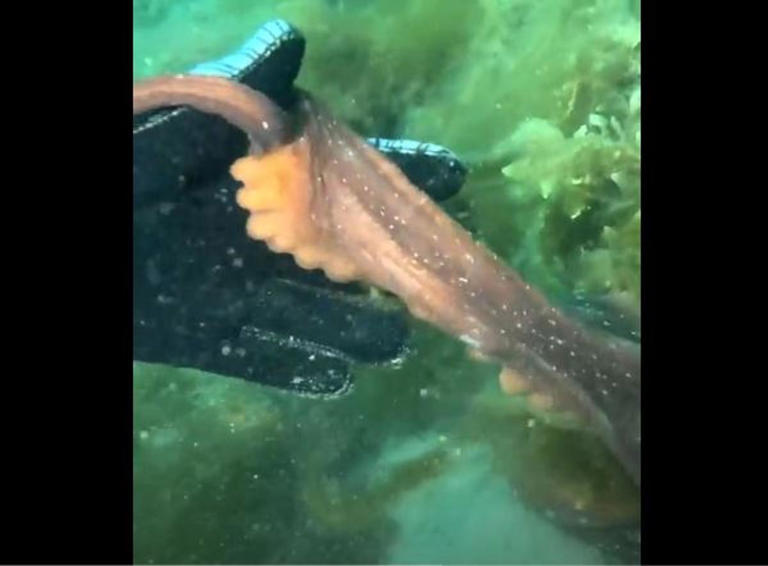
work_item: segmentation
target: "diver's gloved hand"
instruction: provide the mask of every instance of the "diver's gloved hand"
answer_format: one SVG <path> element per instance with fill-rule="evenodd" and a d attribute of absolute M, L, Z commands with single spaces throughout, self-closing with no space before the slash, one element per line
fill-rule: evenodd
<path fill-rule="evenodd" d="M 134 147 L 134 202 L 136 206 L 167 200 L 175 200 L 185 190 L 195 190 L 220 178 L 234 160 L 246 154 L 247 143 L 243 134 L 220 118 L 184 107 L 151 112 L 134 117 L 133 131 Z M 238 51 L 219 60 L 199 64 L 191 69 L 189 73 L 221 76 L 242 82 L 277 101 L 287 102 L 293 89 L 293 82 L 299 71 L 306 43 L 300 32 L 282 20 L 273 20 L 262 26 Z"/>
<path fill-rule="evenodd" d="M 134 200 L 138 206 L 146 201 L 154 202 L 177 195 L 187 187 L 195 187 L 211 181 L 247 150 L 247 142 L 243 133 L 218 117 L 182 107 L 143 114 L 134 118 Z M 288 108 L 293 100 L 293 82 L 299 72 L 305 48 L 305 40 L 300 31 L 283 20 L 272 20 L 264 25 L 235 52 L 220 59 L 195 65 L 188 73 L 224 77 L 238 81 L 264 93 L 279 105 Z M 468 171 L 455 154 L 440 145 L 409 140 L 390 140 L 376 137 L 367 141 L 395 162 L 412 182 L 439 202 L 459 192 Z"/>
<path fill-rule="evenodd" d="M 377 137 L 366 140 L 374 147 L 394 161 L 412 183 L 430 195 L 432 199 L 438 202 L 448 199 L 458 193 L 465 181 L 467 169 L 454 153 L 450 150 L 437 144 L 401 139 L 393 140 Z"/>
<path fill-rule="evenodd" d="M 358 287 L 331 283 L 319 271 L 307 272 L 297 267 L 290 256 L 274 254 L 244 235 L 247 213 L 235 204 L 236 183 L 228 174 L 229 165 L 247 151 L 245 135 L 217 117 L 183 107 L 140 115 L 134 119 L 134 358 L 141 361 L 164 363 L 249 379 L 303 393 L 337 396 L 351 385 L 349 362 L 384 363 L 402 356 L 408 327 L 402 313 L 368 301 Z M 304 50 L 304 37 L 288 23 L 277 19 L 266 24 L 235 53 L 218 60 L 195 66 L 190 73 L 215 75 L 235 79 L 267 94 L 279 104 L 289 105 Z M 453 196 L 462 186 L 467 170 L 451 151 L 434 144 L 373 138 L 369 142 L 396 162 L 411 180 L 438 201 Z"/>

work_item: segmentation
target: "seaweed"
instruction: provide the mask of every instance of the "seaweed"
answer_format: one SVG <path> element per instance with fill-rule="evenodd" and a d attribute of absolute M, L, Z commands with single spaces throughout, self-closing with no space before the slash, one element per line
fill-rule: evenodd
<path fill-rule="evenodd" d="M 639 2 L 619 0 L 425 0 L 421 1 L 221 0 L 135 0 L 134 78 L 181 70 L 235 48 L 264 20 L 281 16 L 301 28 L 308 40 L 307 54 L 298 82 L 328 102 L 337 114 L 362 133 L 431 140 L 452 148 L 472 167 L 463 193 L 446 204 L 480 239 L 551 296 L 565 298 L 578 293 L 606 296 L 636 305 L 639 298 L 640 246 L 640 105 Z M 638 496 L 625 482 L 607 451 L 592 438 L 552 415 L 531 415 L 523 400 L 498 396 L 497 368 L 469 360 L 457 343 L 416 322 L 411 355 L 399 368 L 356 368 L 357 385 L 351 396 L 332 403 L 292 397 L 252 384 L 199 373 L 138 364 L 134 372 L 136 559 L 143 562 L 381 562 L 398 529 L 389 513 L 393 504 L 450 467 L 442 444 L 411 459 L 387 463 L 379 459 L 389 445 L 439 431 L 455 442 L 490 444 L 497 470 L 535 509 L 556 504 L 563 512 L 577 504 L 609 524 L 633 518 Z"/>

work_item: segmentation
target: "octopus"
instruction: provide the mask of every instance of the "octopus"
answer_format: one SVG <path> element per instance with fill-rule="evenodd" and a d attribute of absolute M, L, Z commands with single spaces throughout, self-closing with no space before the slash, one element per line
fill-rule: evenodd
<path fill-rule="evenodd" d="M 322 270 L 329 279 L 340 282 L 362 281 L 397 295 L 413 315 L 462 340 L 478 355 L 501 363 L 500 385 L 507 394 L 528 393 L 535 404 L 574 413 L 607 444 L 636 483 L 640 485 L 640 358 L 638 345 L 592 332 L 566 316 L 445 213 L 384 154 L 338 120 L 324 104 L 296 86 L 291 104 L 279 106 L 264 93 L 224 77 L 192 75 L 159 76 L 133 85 L 133 114 L 169 107 L 186 106 L 221 117 L 245 133 L 249 141 L 248 154 L 232 163 L 230 174 L 242 184 L 236 195 L 237 204 L 250 213 L 244 230 L 249 238 L 262 241 L 274 252 L 291 254 L 301 268 Z"/>

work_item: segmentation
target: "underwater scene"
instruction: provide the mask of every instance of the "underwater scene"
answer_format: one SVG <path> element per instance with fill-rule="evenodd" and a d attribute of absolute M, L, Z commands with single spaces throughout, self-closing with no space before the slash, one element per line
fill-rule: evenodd
<path fill-rule="evenodd" d="M 414 564 L 640 564 L 640 0 L 134 0 L 134 431 L 134 562 L 141 564 Z"/>

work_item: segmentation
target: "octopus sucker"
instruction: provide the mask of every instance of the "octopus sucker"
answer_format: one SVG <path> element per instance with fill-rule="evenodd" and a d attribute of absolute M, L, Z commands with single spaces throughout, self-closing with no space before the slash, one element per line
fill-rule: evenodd
<path fill-rule="evenodd" d="M 236 196 L 236 202 L 240 207 L 255 213 L 260 212 L 274 211 L 280 207 L 281 201 L 280 189 L 278 185 L 267 185 L 258 189 L 248 189 L 244 188 L 237 191 Z"/>
<path fill-rule="evenodd" d="M 272 251 L 283 253 L 291 253 L 291 251 L 295 246 L 295 241 L 292 234 L 288 233 L 280 233 L 269 240 L 267 243 Z"/>
<path fill-rule="evenodd" d="M 266 178 L 269 171 L 268 167 L 262 165 L 276 160 L 286 155 L 284 149 L 279 149 L 270 154 L 258 157 L 251 155 L 236 160 L 230 167 L 230 174 L 233 178 L 242 182 L 248 185 L 257 185 Z M 262 166 L 254 166 L 261 162 Z"/>
<path fill-rule="evenodd" d="M 535 409 L 542 410 L 551 410 L 555 408 L 555 403 L 554 399 L 551 395 L 544 393 L 537 392 L 529 395 L 527 399 L 530 406 Z"/>
<path fill-rule="evenodd" d="M 309 270 L 318 268 L 324 260 L 323 255 L 321 250 L 311 245 L 307 245 L 294 251 L 292 255 L 297 265 L 302 268 Z"/>
<path fill-rule="evenodd" d="M 265 212 L 250 215 L 246 223 L 246 230 L 248 235 L 253 239 L 266 240 L 272 240 L 279 231 L 281 226 L 284 222 L 279 213 L 273 212 Z"/>
<path fill-rule="evenodd" d="M 355 264 L 340 256 L 326 258 L 328 259 L 320 265 L 328 278 L 337 282 L 350 282 L 360 278 L 360 274 Z"/>
<path fill-rule="evenodd" d="M 502 390 L 509 395 L 514 395 L 522 393 L 530 389 L 530 382 L 521 373 L 509 367 L 504 366 L 499 376 L 499 382 Z"/>

